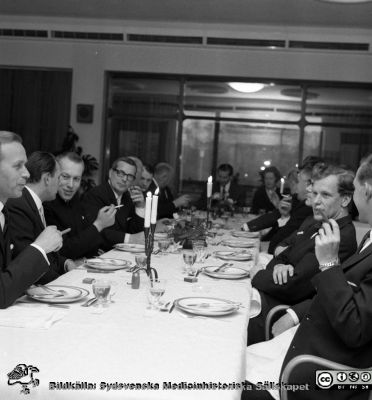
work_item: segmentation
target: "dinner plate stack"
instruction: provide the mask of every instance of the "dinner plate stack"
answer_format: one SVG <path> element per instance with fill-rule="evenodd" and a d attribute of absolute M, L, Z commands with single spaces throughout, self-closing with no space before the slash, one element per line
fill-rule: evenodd
<path fill-rule="evenodd" d="M 174 305 L 179 309 L 184 312 L 197 315 L 213 317 L 227 315 L 233 313 L 239 309 L 239 304 L 233 302 L 229 300 L 207 297 L 186 297 L 175 300 Z"/>
<path fill-rule="evenodd" d="M 229 250 L 231 251 L 218 251 L 214 252 L 214 256 L 218 258 L 223 260 L 234 261 L 249 261 L 253 259 L 253 256 L 252 251 L 246 250 L 239 250 L 233 251 Z"/>
<path fill-rule="evenodd" d="M 90 259 L 86 259 L 84 263 L 87 267 L 99 270 L 106 271 L 113 271 L 122 269 L 126 269 L 130 268 L 132 264 L 130 261 L 118 259 L 104 258 L 94 258 Z"/>
<path fill-rule="evenodd" d="M 29 288 L 26 292 L 27 295 L 34 300 L 41 302 L 48 303 L 58 304 L 67 303 L 72 303 L 80 300 L 88 295 L 89 291 L 85 289 L 79 287 L 59 285 L 48 285 L 46 286 L 33 286 Z"/>
<path fill-rule="evenodd" d="M 206 266 L 208 267 L 203 267 L 201 270 L 204 275 L 210 276 L 214 278 L 223 279 L 229 279 L 231 280 L 240 279 L 244 278 L 249 277 L 249 271 L 246 270 L 238 267 L 231 266 L 227 266 L 222 268 L 213 266 Z"/>
<path fill-rule="evenodd" d="M 144 253 L 145 251 L 145 245 L 139 244 L 133 244 L 119 243 L 114 245 L 114 248 L 117 250 L 134 253 Z"/>

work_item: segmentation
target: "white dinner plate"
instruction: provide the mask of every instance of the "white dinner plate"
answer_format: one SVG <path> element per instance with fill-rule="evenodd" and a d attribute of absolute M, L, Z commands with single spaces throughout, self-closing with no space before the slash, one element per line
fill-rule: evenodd
<path fill-rule="evenodd" d="M 158 232 L 154 233 L 154 238 L 155 240 L 159 240 L 168 239 L 168 233 L 164 232 Z"/>
<path fill-rule="evenodd" d="M 259 238 L 260 233 L 259 232 L 255 232 L 239 231 L 233 231 L 232 230 L 231 235 L 235 237 L 246 238 Z"/>
<path fill-rule="evenodd" d="M 227 246 L 237 248 L 249 248 L 256 247 L 257 243 L 257 240 L 255 239 L 248 239 L 244 240 L 234 239 L 225 239 L 227 240 L 223 240 L 221 244 Z"/>
<path fill-rule="evenodd" d="M 197 315 L 206 316 L 221 316 L 230 314 L 234 312 L 239 309 L 239 305 L 229 300 L 207 297 L 186 297 L 175 300 L 174 305 L 179 309 L 185 312 Z"/>
<path fill-rule="evenodd" d="M 145 251 L 145 246 L 141 244 L 131 244 L 119 243 L 114 245 L 114 248 L 118 250 L 123 251 L 135 253 L 144 253 Z"/>
<path fill-rule="evenodd" d="M 102 270 L 113 271 L 128 268 L 130 268 L 132 264 L 130 261 L 118 259 L 104 258 L 92 258 L 94 259 L 89 259 L 85 260 L 85 265 L 91 268 Z"/>
<path fill-rule="evenodd" d="M 88 290 L 78 287 L 71 286 L 57 285 L 48 285 L 46 286 L 56 291 L 60 291 L 61 295 L 57 296 L 41 286 L 42 287 L 31 287 L 25 292 L 29 297 L 37 301 L 47 303 L 70 303 L 78 301 L 85 297 L 89 294 Z"/>
<path fill-rule="evenodd" d="M 223 260 L 240 261 L 248 261 L 253 259 L 253 255 L 249 251 L 245 250 L 246 251 L 215 251 L 214 256 L 218 258 Z"/>
<path fill-rule="evenodd" d="M 211 266 L 207 266 L 209 267 L 202 267 L 201 272 L 205 274 L 214 278 L 223 279 L 240 279 L 245 278 L 249 276 L 249 271 L 245 270 L 241 268 L 232 266 L 232 267 L 227 266 L 223 268 L 217 272 L 213 272 L 219 267 Z"/>

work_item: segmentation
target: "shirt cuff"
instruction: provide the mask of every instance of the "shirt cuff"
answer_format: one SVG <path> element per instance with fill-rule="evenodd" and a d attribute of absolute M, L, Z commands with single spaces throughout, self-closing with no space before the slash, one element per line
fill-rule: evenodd
<path fill-rule="evenodd" d="M 130 241 L 131 234 L 127 233 L 126 232 L 124 239 L 124 243 L 129 243 Z"/>
<path fill-rule="evenodd" d="M 35 247 L 38 251 L 39 250 L 45 259 L 48 265 L 50 266 L 50 263 L 44 250 L 45 249 L 43 249 L 38 245 L 34 243 L 31 243 L 31 246 Z"/>
<path fill-rule="evenodd" d="M 282 217 L 277 220 L 278 225 L 279 227 L 283 227 L 288 222 L 290 218 L 290 216 L 286 217 Z"/>
<path fill-rule="evenodd" d="M 249 228 L 247 223 L 245 223 L 242 225 L 242 229 L 245 231 L 249 231 Z"/>
<path fill-rule="evenodd" d="M 145 218 L 145 208 L 143 207 L 136 207 L 135 210 L 135 212 L 139 217 L 144 218 Z"/>
<path fill-rule="evenodd" d="M 295 324 L 296 325 L 298 325 L 300 321 L 299 320 L 298 316 L 297 315 L 293 309 L 288 308 L 286 311 L 291 317 Z"/>

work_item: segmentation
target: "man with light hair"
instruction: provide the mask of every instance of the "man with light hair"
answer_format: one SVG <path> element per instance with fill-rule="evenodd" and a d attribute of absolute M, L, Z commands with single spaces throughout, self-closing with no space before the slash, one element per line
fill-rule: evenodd
<path fill-rule="evenodd" d="M 25 165 L 27 160 L 25 150 L 22 144 L 22 139 L 15 133 L 4 131 L 0 131 L 0 264 L 0 308 L 5 308 L 9 306 L 19 297 L 34 283 L 40 279 L 50 269 L 48 260 L 45 254 L 58 249 L 62 246 L 62 236 L 55 226 L 50 226 L 46 228 L 16 257 L 11 260 L 12 256 L 10 233 L 8 227 L 8 220 L 6 204 L 8 199 L 20 197 L 29 177 L 29 173 Z"/>

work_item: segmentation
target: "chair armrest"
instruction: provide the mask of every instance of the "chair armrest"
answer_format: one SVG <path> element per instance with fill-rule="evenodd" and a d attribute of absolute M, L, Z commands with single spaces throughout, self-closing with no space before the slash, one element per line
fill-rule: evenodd
<path fill-rule="evenodd" d="M 284 383 L 288 383 L 289 378 L 294 368 L 303 363 L 313 363 L 330 370 L 342 370 L 355 369 L 355 368 L 348 366 L 317 356 L 304 354 L 297 356 L 290 360 L 284 369 L 282 373 L 281 380 Z M 280 394 L 280 400 L 288 400 L 288 391 L 281 387 Z M 369 399 L 372 399 L 372 391 L 369 397 Z"/>
<path fill-rule="evenodd" d="M 284 305 L 280 305 L 273 307 L 268 313 L 265 322 L 265 340 L 269 340 L 271 338 L 270 334 L 271 324 L 272 326 L 272 321 L 275 315 L 279 312 L 285 310 L 289 308 L 289 305 L 286 305 L 282 304 Z"/>

